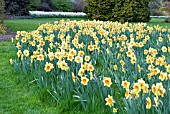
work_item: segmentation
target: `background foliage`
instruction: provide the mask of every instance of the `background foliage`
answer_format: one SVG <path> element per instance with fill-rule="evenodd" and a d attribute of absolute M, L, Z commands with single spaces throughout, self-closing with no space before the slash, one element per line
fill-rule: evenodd
<path fill-rule="evenodd" d="M 162 16 L 163 14 L 164 13 L 160 10 L 163 2 L 165 0 L 150 0 L 149 5 L 150 14 L 154 16 Z"/>
<path fill-rule="evenodd" d="M 29 10 L 34 11 L 34 10 L 43 11 L 63 11 L 67 12 L 71 11 L 76 12 L 82 12 L 83 8 L 84 8 L 85 4 L 83 0 L 73 0 L 75 1 L 67 0 L 30 0 L 29 9 Z"/>
<path fill-rule="evenodd" d="M 33 11 L 37 9 L 37 8 L 41 2 L 41 0 L 30 0 L 29 9 L 29 10 Z"/>
<path fill-rule="evenodd" d="M 82 12 L 86 4 L 84 1 L 85 0 L 73 0 L 75 1 L 73 5 L 73 12 Z"/>
<path fill-rule="evenodd" d="M 52 11 L 53 9 L 53 5 L 51 0 L 40 0 L 40 4 L 37 6 L 36 10 L 41 11 Z"/>
<path fill-rule="evenodd" d="M 18 16 L 29 15 L 28 4 L 29 6 L 29 0 L 5 0 L 5 9 L 7 14 L 12 15 Z"/>
<path fill-rule="evenodd" d="M 164 2 L 162 10 L 164 10 L 169 17 L 170 15 L 170 0 L 169 1 L 167 0 L 168 1 Z M 164 21 L 169 22 L 170 22 L 170 17 Z"/>
<path fill-rule="evenodd" d="M 51 0 L 53 5 L 54 5 L 55 9 L 59 11 L 63 11 L 67 12 L 72 10 L 73 4 L 70 0 Z"/>

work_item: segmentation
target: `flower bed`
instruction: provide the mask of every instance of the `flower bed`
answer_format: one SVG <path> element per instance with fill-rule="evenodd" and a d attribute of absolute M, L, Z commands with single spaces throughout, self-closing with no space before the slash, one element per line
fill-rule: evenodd
<path fill-rule="evenodd" d="M 50 12 L 36 11 L 29 11 L 30 15 L 34 17 L 86 17 L 86 14 L 81 12 Z"/>
<path fill-rule="evenodd" d="M 104 112 L 113 113 L 117 112 L 130 114 L 141 113 L 169 113 L 170 109 L 170 104 L 169 100 L 170 96 L 170 29 L 166 29 L 159 26 L 150 27 L 143 23 L 131 24 L 127 23 L 123 24 L 116 22 L 90 21 L 74 21 L 66 20 L 68 21 L 60 20 L 62 21 L 57 21 L 52 24 L 47 23 L 39 26 L 37 30 L 30 32 L 18 31 L 14 41 L 17 50 L 16 57 L 10 60 L 11 64 L 13 64 L 18 71 L 23 70 L 26 74 L 31 73 L 34 77 L 40 88 L 47 88 L 48 91 L 55 99 L 59 104 L 62 100 L 71 99 L 81 104 L 84 110 L 90 111 L 96 109 L 96 107 L 101 107 L 105 106 Z"/>
<path fill-rule="evenodd" d="M 170 17 L 168 16 L 149 16 L 152 18 L 165 18 L 165 19 Z"/>

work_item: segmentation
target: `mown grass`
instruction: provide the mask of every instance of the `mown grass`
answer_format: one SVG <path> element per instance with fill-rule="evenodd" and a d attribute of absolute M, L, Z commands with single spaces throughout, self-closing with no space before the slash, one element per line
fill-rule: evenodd
<path fill-rule="evenodd" d="M 9 63 L 9 59 L 15 56 L 15 50 L 13 45 L 10 41 L 6 41 L 4 42 L 0 42 L 0 93 L 0 114 L 88 114 L 100 114 L 104 113 L 100 106 L 95 108 L 99 110 L 95 110 L 88 112 L 83 111 L 83 110 L 80 104 L 72 100 L 64 100 L 58 104 L 57 103 L 54 99 L 46 90 L 46 89 L 42 90 L 37 86 L 36 82 L 30 83 L 33 79 L 31 75 L 27 75 L 22 72 L 17 72 L 13 66 Z"/>
<path fill-rule="evenodd" d="M 67 19 L 74 20 L 80 20 L 84 19 L 82 20 L 88 20 L 85 18 L 37 18 L 33 19 L 16 19 L 6 20 L 4 23 L 8 28 L 15 32 L 18 31 L 24 31 L 22 30 L 26 31 L 30 31 L 34 30 L 38 28 L 39 24 L 47 23 L 48 22 L 53 23 L 54 21 L 58 21 L 62 19 L 67 20 Z"/>
<path fill-rule="evenodd" d="M 170 28 L 170 23 L 166 23 L 165 20 L 166 19 L 158 18 L 152 18 L 150 22 L 147 23 L 148 26 L 152 26 L 159 25 L 164 27 L 168 26 L 166 27 Z"/>
<path fill-rule="evenodd" d="M 58 21 L 62 19 L 68 20 L 66 19 L 75 20 L 88 20 L 85 18 L 36 18 L 34 19 L 15 19 L 7 20 L 5 21 L 5 25 L 10 29 L 15 32 L 18 31 L 31 31 L 37 29 L 37 27 L 40 25 L 38 24 L 42 24 L 48 22 L 53 23 L 54 21 Z M 152 18 L 150 22 L 147 23 L 149 26 L 160 25 L 164 27 L 168 26 L 166 27 L 170 28 L 170 23 L 165 23 L 165 21 L 164 23 L 165 19 L 156 18 Z"/>
<path fill-rule="evenodd" d="M 61 110 L 58 109 L 55 103 L 49 104 L 50 103 L 46 103 L 50 98 L 44 95 L 43 93 L 39 91 L 38 87 L 33 83 L 28 83 L 30 78 L 29 77 L 25 78 L 23 77 L 25 77 L 23 73 L 19 73 L 15 71 L 14 67 L 11 67 L 13 66 L 9 64 L 9 59 L 14 56 L 14 51 L 12 43 L 11 43 L 8 41 L 4 42 L 0 42 L 0 81 L 0 113 L 3 114 L 24 114 L 22 113 L 29 114 L 56 113 L 60 113 Z M 41 100 L 43 99 L 48 99 L 46 100 Z M 41 97 L 39 96 L 40 94 L 41 96 Z"/>
<path fill-rule="evenodd" d="M 34 84 L 32 83 L 28 83 L 28 80 L 31 78 L 26 78 L 23 73 L 20 73 L 16 72 L 13 66 L 9 64 L 9 59 L 14 56 L 14 53 L 15 51 L 12 44 L 8 41 L 4 42 L 0 42 L 0 81 L 0 113 L 3 114 L 20 114 L 24 113 L 26 114 L 30 114 L 53 113 L 59 113 L 57 108 L 54 104 L 52 107 L 52 104 L 46 104 L 46 103 L 41 101 L 40 97 L 38 97 L 38 94 L 43 94 L 39 91 L 38 91 L 38 87 Z M 37 90 L 37 91 L 33 91 L 36 90 Z"/>

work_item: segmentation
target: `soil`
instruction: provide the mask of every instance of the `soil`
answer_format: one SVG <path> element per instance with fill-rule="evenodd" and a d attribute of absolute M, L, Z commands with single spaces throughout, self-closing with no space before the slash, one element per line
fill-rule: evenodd
<path fill-rule="evenodd" d="M 8 33 L 4 34 L 0 34 L 0 42 L 8 40 L 11 40 L 11 38 L 14 38 L 16 34 L 16 33 L 10 30 L 6 27 L 4 27 L 6 32 Z"/>

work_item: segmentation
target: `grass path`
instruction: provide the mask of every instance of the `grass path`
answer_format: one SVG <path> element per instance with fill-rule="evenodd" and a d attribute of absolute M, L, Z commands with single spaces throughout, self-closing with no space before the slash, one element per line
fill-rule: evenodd
<path fill-rule="evenodd" d="M 61 106 L 57 107 L 55 103 L 53 101 L 52 103 L 49 101 L 53 99 L 47 95 L 46 95 L 42 91 L 40 92 L 36 84 L 32 83 L 27 83 L 29 82 L 28 78 L 24 78 L 23 73 L 17 73 L 12 65 L 9 64 L 9 60 L 14 54 L 13 44 L 8 41 L 4 41 L 6 42 L 0 42 L 0 114 L 62 114 L 68 114 L 69 108 L 68 111 L 65 109 L 61 108 Z"/>

